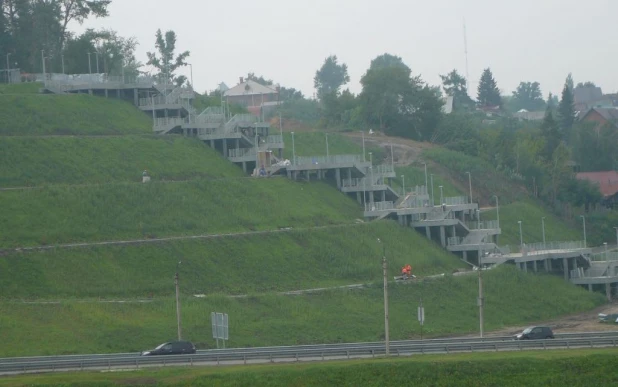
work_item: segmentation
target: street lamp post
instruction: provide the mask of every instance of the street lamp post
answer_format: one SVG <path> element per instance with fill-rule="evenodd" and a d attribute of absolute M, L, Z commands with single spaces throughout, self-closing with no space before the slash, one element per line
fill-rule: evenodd
<path fill-rule="evenodd" d="M 385 353 L 387 357 L 390 355 L 389 325 L 388 299 L 388 289 L 387 270 L 386 251 L 385 245 L 378 237 L 378 243 L 382 243 L 383 251 L 382 265 L 383 271 L 383 282 L 384 304 L 384 308 L 385 330 Z"/>
<path fill-rule="evenodd" d="M 328 159 L 329 156 L 329 150 L 328 137 L 328 133 L 325 133 L 326 150 L 326 155 Z"/>
<path fill-rule="evenodd" d="M 178 340 L 182 340 L 181 318 L 181 309 L 179 297 L 179 275 L 178 270 L 181 263 L 180 261 L 179 261 L 176 268 L 175 279 L 176 302 L 177 321 L 178 339 Z"/>
<path fill-rule="evenodd" d="M 492 196 L 496 199 L 496 210 L 497 220 L 498 228 L 500 228 L 499 208 L 499 200 L 496 194 Z"/>
<path fill-rule="evenodd" d="M 363 158 L 363 162 L 365 162 L 366 161 L 365 156 L 365 146 L 364 131 L 361 131 L 362 135 L 362 142 Z"/>
<path fill-rule="evenodd" d="M 614 227 L 614 228 L 616 231 L 616 237 L 617 249 L 618 247 L 618 227 Z"/>
<path fill-rule="evenodd" d="M 470 172 L 466 172 L 467 175 L 468 173 L 469 187 L 470 203 L 471 204 L 473 202 L 472 197 L 472 189 L 471 178 L 471 174 Z"/>
<path fill-rule="evenodd" d="M 87 53 L 88 57 L 88 62 L 89 70 L 89 74 L 92 75 L 91 57 L 91 53 L 89 52 Z"/>
<path fill-rule="evenodd" d="M 292 160 L 293 165 L 296 165 L 295 151 L 295 147 L 294 132 L 291 132 L 292 139 L 293 153 L 293 162 Z"/>
<path fill-rule="evenodd" d="M 580 215 L 581 219 L 582 217 L 583 225 L 584 242 L 584 246 L 586 249 L 587 245 L 586 227 L 585 215 L 584 217 L 584 215 Z"/>
<path fill-rule="evenodd" d="M 430 174 L 431 186 L 431 201 L 432 207 L 435 206 L 434 192 L 433 175 L 434 174 Z"/>
<path fill-rule="evenodd" d="M 46 70 L 45 61 L 44 50 L 41 50 L 42 62 L 42 66 L 44 82 L 46 82 Z"/>
<path fill-rule="evenodd" d="M 193 73 L 192 64 L 189 64 L 190 68 L 191 87 L 192 90 L 194 90 L 193 75 Z"/>
<path fill-rule="evenodd" d="M 61 61 L 62 69 L 62 73 L 65 74 L 65 69 L 64 58 L 64 54 L 61 54 Z"/>
<path fill-rule="evenodd" d="M 443 186 L 441 185 L 439 186 L 440 192 L 440 206 L 442 206 L 444 202 L 443 195 Z"/>
<path fill-rule="evenodd" d="M 99 62 L 98 58 L 99 54 L 98 51 L 95 52 L 96 56 L 96 66 L 97 74 L 101 73 L 100 72 L 99 67 Z"/>
<path fill-rule="evenodd" d="M 6 66 L 7 80 L 7 84 L 11 83 L 10 80 L 10 65 L 9 58 L 11 54 L 12 53 L 7 53 L 6 57 L 6 61 L 7 67 Z"/>
<path fill-rule="evenodd" d="M 371 188 L 370 196 L 371 200 L 370 201 L 373 206 L 374 200 L 374 186 L 373 171 L 372 156 L 372 152 L 369 152 L 370 160 L 370 167 L 369 165 L 370 171 L 370 176 L 371 182 L 370 180 Z"/>
<path fill-rule="evenodd" d="M 425 185 L 425 190 L 427 194 L 428 177 L 427 172 L 427 165 L 425 161 L 424 164 L 424 169 Z"/>
<path fill-rule="evenodd" d="M 393 146 L 391 142 L 390 146 L 391 154 L 391 161 L 393 168 L 394 166 L 394 159 Z"/>
<path fill-rule="evenodd" d="M 405 186 L 405 175 L 401 175 L 402 181 L 402 191 L 404 197 L 406 193 Z M 617 229 L 617 236 L 618 234 L 618 227 Z"/>
<path fill-rule="evenodd" d="M 520 234 L 520 248 L 522 251 L 523 254 L 523 240 L 522 225 L 522 221 L 518 221 Z"/>
<path fill-rule="evenodd" d="M 607 262 L 608 260 L 608 244 L 609 243 L 605 242 L 602 244 L 604 245 L 605 259 Z"/>
<path fill-rule="evenodd" d="M 542 217 L 542 234 L 543 242 L 544 246 L 546 244 L 545 227 L 545 222 L 544 224 L 545 217 Z"/>

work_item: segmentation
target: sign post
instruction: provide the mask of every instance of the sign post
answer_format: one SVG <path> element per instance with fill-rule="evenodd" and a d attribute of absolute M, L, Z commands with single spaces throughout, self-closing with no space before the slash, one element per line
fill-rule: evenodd
<path fill-rule="evenodd" d="M 225 349 L 225 341 L 228 340 L 228 314 L 221 313 L 211 312 L 211 318 L 213 338 L 216 339 L 217 347 L 219 349 L 219 339 L 223 340 L 222 341 L 223 349 Z"/>

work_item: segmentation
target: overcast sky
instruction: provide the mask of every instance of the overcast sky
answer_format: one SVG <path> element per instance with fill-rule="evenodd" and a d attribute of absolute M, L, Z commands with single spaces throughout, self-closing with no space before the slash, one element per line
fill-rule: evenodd
<path fill-rule="evenodd" d="M 354 92 L 361 92 L 360 79 L 374 57 L 387 52 L 401 57 L 414 73 L 431 84 L 440 85 L 439 74 L 445 74 L 455 68 L 462 74 L 466 74 L 463 23 L 466 19 L 471 96 L 476 97 L 476 85 L 483 68 L 490 67 L 503 94 L 509 94 L 522 81 L 539 81 L 545 97 L 550 92 L 559 93 L 568 73 L 572 71 L 575 82 L 593 81 L 607 93 L 618 91 L 616 40 L 618 36 L 618 0 L 378 0 L 233 0 L 113 0 L 108 18 L 90 20 L 82 26 L 73 25 L 73 30 L 80 32 L 85 28 L 111 28 L 126 37 L 134 37 L 140 42 L 136 57 L 145 64 L 147 51 L 154 51 L 155 30 L 174 30 L 178 36 L 177 51 L 190 50 L 196 91 L 213 90 L 220 81 L 234 87 L 239 77 L 253 71 L 285 86 L 300 89 L 308 96 L 314 95 L 313 77 L 327 56 L 334 54 L 348 66 L 351 81 L 348 86 Z M 189 68 L 180 71 L 189 77 Z"/>

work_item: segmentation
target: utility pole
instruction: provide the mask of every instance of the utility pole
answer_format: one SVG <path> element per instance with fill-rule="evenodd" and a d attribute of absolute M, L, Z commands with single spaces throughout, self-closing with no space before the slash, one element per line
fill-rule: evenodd
<path fill-rule="evenodd" d="M 182 340 L 181 318 L 181 309 L 179 297 L 179 277 L 178 268 L 181 262 L 178 262 L 176 271 L 175 276 L 175 281 L 176 303 L 177 322 L 178 336 L 178 341 Z"/>
<path fill-rule="evenodd" d="M 42 66 L 44 82 L 46 82 L 46 72 L 45 61 L 44 50 L 41 50 L 42 60 Z"/>
<path fill-rule="evenodd" d="M 365 156 L 365 144 L 364 135 L 364 131 L 361 131 L 362 135 L 362 141 L 363 157 L 363 162 L 365 162 L 366 161 Z"/>
<path fill-rule="evenodd" d="M 483 296 L 482 277 L 482 261 L 481 263 L 483 251 L 479 249 L 479 259 L 478 257 L 479 263 L 478 273 L 479 289 L 479 295 L 478 302 L 479 312 L 480 334 L 480 338 L 483 338 L 483 306 L 484 300 Z"/>
<path fill-rule="evenodd" d="M 387 268 L 387 264 L 385 250 L 385 246 L 383 242 L 378 238 L 378 242 L 382 243 L 383 247 L 383 256 L 382 263 L 383 271 L 384 293 L 384 307 L 385 329 L 385 353 L 386 357 L 390 356 L 390 351 L 389 328 L 389 323 L 388 300 L 388 289 Z"/>
<path fill-rule="evenodd" d="M 326 149 L 326 155 L 328 159 L 329 156 L 329 150 L 328 137 L 328 133 L 325 133 Z"/>

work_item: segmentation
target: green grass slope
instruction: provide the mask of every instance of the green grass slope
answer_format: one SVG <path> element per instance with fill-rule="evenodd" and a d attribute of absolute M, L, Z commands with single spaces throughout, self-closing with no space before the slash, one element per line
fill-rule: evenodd
<path fill-rule="evenodd" d="M 617 349 L 600 349 L 537 351 L 413 356 L 395 359 L 336 361 L 325 363 L 208 367 L 168 367 L 119 372 L 89 372 L 7 376 L 0 379 L 0 386 L 66 386 L 70 385 L 131 386 L 154 384 L 161 386 L 206 386 L 210 387 L 239 386 L 314 386 L 318 387 L 335 386 L 399 387 L 408 385 L 421 386 L 502 386 L 509 387 L 532 386 L 596 386 L 615 385 L 618 381 L 615 369 L 618 365 Z"/>
<path fill-rule="evenodd" d="M 116 137 L 0 137 L 0 187 L 31 186 L 50 184 L 78 184 L 120 182 L 141 182 L 142 170 L 147 169 L 153 180 L 180 180 L 200 178 L 239 177 L 245 176 L 241 169 L 224 159 L 216 151 L 197 140 L 173 136 L 128 136 Z"/>
<path fill-rule="evenodd" d="M 169 183 L 160 182 L 90 186 L 49 186 L 37 189 L 0 191 L 0 205 L 3 209 L 3 215 L 0 219 L 0 247 L 10 247 L 75 242 L 162 237 L 169 236 L 276 229 L 280 227 L 295 227 L 350 223 L 362 215 L 357 203 L 326 184 L 293 182 L 284 178 L 260 179 L 243 178 L 243 179 L 204 180 Z"/>
<path fill-rule="evenodd" d="M 152 132 L 152 119 L 147 115 L 134 107 L 131 103 L 111 98 L 104 98 L 85 95 L 30 95 L 0 94 L 0 136 L 5 135 L 102 135 L 137 134 Z"/>
<path fill-rule="evenodd" d="M 335 290 L 297 296 L 263 295 L 235 298 L 212 296 L 202 298 L 184 297 L 182 301 L 182 316 L 184 337 L 197 343 L 200 348 L 214 347 L 208 315 L 210 311 L 227 312 L 230 320 L 230 347 L 369 341 L 383 340 L 383 299 L 381 283 L 368 288 L 351 290 Z M 40 304 L 28 304 L 4 301 L 0 303 L 0 324 L 3 328 L 4 341 L 0 353 L 0 357 L 28 355 L 138 351 L 174 337 L 176 333 L 175 303 L 172 295 L 168 298 L 140 303 L 67 302 Z M 590 309 L 604 302 L 603 295 L 588 292 L 567 283 L 557 277 L 544 277 L 521 272 L 513 267 L 502 267 L 486 273 L 484 283 L 486 291 L 485 326 L 487 331 L 517 324 L 529 324 L 566 314 Z M 389 289 L 391 340 L 420 337 L 420 327 L 416 320 L 416 308 L 422 295 L 426 316 L 424 337 L 476 332 L 478 328 L 477 278 L 473 276 L 447 277 L 409 285 L 391 284 Z M 216 271 L 202 280 L 212 293 L 218 290 L 208 279 L 218 276 Z M 171 273 L 168 279 L 169 293 L 173 292 Z"/>
<path fill-rule="evenodd" d="M 382 275 L 380 265 L 382 246 L 376 241 L 379 237 L 388 247 L 387 251 L 393 276 L 406 263 L 413 265 L 415 273 L 422 275 L 449 272 L 464 265 L 452 255 L 413 231 L 399 226 L 392 221 L 341 227 L 197 240 L 187 240 L 128 246 L 105 246 L 7 254 L 0 258 L 0 283 L 3 289 L 1 298 L 18 299 L 98 298 L 164 296 L 169 294 L 171 276 L 179 260 L 183 293 L 190 295 L 206 293 L 239 294 L 274 291 L 283 291 L 381 281 Z"/>
<path fill-rule="evenodd" d="M 42 82 L 32 82 L 30 83 L 6 84 L 0 84 L 0 94 L 37 94 L 41 91 L 39 90 L 45 86 Z"/>

